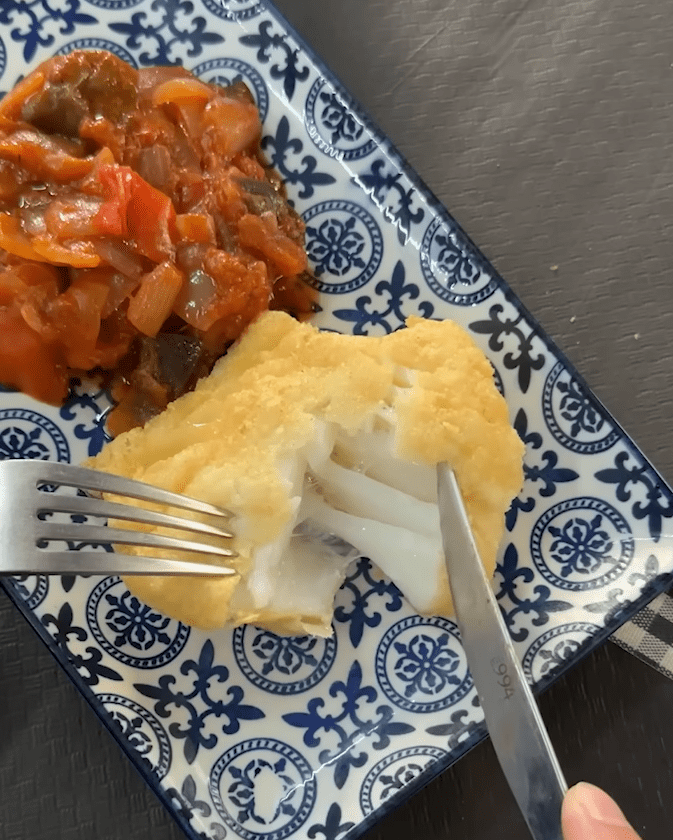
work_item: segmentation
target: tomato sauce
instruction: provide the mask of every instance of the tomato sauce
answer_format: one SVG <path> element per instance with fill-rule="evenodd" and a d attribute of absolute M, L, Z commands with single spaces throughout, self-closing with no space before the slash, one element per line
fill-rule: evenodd
<path fill-rule="evenodd" d="M 117 405 L 108 422 L 113 434 L 142 423 L 196 383 L 258 314 L 269 308 L 282 309 L 301 319 L 309 316 L 316 306 L 304 248 L 304 224 L 286 200 L 278 175 L 265 163 L 259 148 L 262 124 L 251 94 L 241 81 L 225 87 L 204 83 L 179 66 L 135 69 L 106 51 L 78 51 L 46 61 L 0 101 L 0 381 L 45 402 L 60 404 L 68 394 L 70 376 L 105 370 Z"/>

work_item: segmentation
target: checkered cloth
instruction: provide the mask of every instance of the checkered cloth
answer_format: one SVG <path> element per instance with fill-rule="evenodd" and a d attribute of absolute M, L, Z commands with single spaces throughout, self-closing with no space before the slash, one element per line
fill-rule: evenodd
<path fill-rule="evenodd" d="M 673 679 L 673 588 L 666 593 L 661 594 L 634 616 L 631 620 L 620 627 L 610 638 L 617 644 L 666 676 Z"/>

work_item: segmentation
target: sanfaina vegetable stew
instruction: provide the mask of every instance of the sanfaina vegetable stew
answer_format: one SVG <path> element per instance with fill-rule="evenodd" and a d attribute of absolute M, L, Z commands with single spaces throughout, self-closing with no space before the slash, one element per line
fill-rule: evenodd
<path fill-rule="evenodd" d="M 112 434 L 140 425 L 194 385 L 260 313 L 272 307 L 306 318 L 314 306 L 304 247 L 304 224 L 285 199 L 279 176 L 267 166 L 259 150 L 261 127 L 258 111 L 246 86 L 239 81 L 226 88 L 204 83 L 179 66 L 135 69 L 106 51 L 77 51 L 45 61 L 0 101 L 0 382 L 56 405 L 66 398 L 71 375 L 105 370 L 117 405 L 108 422 Z"/>

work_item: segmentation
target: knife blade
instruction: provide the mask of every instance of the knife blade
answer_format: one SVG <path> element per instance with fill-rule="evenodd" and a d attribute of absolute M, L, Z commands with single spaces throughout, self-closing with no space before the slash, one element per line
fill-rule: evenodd
<path fill-rule="evenodd" d="M 480 558 L 455 474 L 447 464 L 439 464 L 437 470 L 438 499 L 442 540 L 456 616 L 468 664 L 480 701 L 491 740 L 501 767 L 534 840 L 562 840 L 560 816 L 567 785 L 536 703 L 527 681 Z"/>

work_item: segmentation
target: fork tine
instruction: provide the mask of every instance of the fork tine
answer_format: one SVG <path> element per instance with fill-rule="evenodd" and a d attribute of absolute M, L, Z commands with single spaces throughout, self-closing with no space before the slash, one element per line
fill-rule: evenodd
<path fill-rule="evenodd" d="M 13 461 L 0 460 L 0 494 L 17 494 L 21 501 L 15 504 L 16 514 L 23 510 L 34 517 L 38 511 L 81 514 L 143 522 L 147 524 L 182 529 L 219 538 L 214 544 L 122 528 L 72 522 L 65 524 L 33 519 L 30 527 L 21 529 L 17 557 L 8 557 L 1 574 L 61 574 L 186 575 L 204 575 L 217 576 L 238 574 L 235 569 L 220 564 L 222 558 L 237 557 L 237 552 L 218 543 L 233 536 L 225 522 L 233 514 L 215 506 L 135 481 L 66 464 L 37 460 Z M 108 501 L 104 499 L 67 496 L 39 491 L 40 484 L 74 487 L 199 512 L 215 518 L 212 523 L 193 522 L 184 517 Z M 199 553 L 213 559 L 213 563 L 183 561 L 167 556 L 152 557 L 88 550 L 90 546 L 113 544 Z M 86 550 L 63 550 L 45 545 L 50 539 L 78 544 Z"/>
<path fill-rule="evenodd" d="M 28 566 L 8 572 L 6 574 L 61 574 L 65 568 L 79 574 L 114 575 L 197 575 L 230 576 L 238 573 L 231 568 L 203 563 L 160 558 L 91 551 L 36 551 Z"/>
<path fill-rule="evenodd" d="M 45 501 L 44 507 L 38 510 L 63 512 L 103 517 L 109 519 L 116 519 L 139 522 L 147 524 L 171 527 L 194 532 L 208 534 L 222 538 L 233 538 L 233 533 L 220 527 L 164 513 L 98 499 L 94 497 L 68 496 L 50 494 Z"/>
<path fill-rule="evenodd" d="M 73 465 L 54 462 L 35 461 L 35 473 L 38 482 L 81 488 L 85 490 L 129 497 L 158 504 L 162 504 L 221 517 L 231 517 L 231 512 L 190 497 L 168 491 L 134 480 Z"/>
<path fill-rule="evenodd" d="M 68 524 L 41 522 L 36 537 L 36 544 L 44 540 L 58 540 L 79 543 L 107 544 L 107 543 L 171 549 L 182 551 L 196 552 L 224 557 L 237 557 L 237 552 L 224 547 L 129 529 L 81 524 Z"/>

